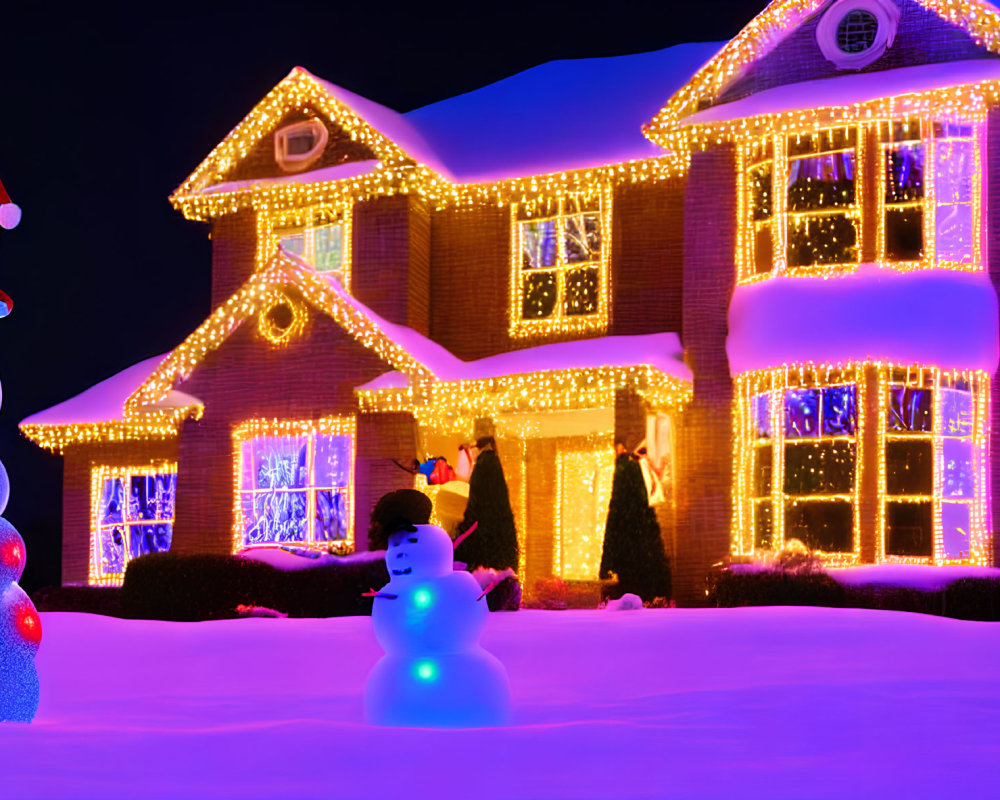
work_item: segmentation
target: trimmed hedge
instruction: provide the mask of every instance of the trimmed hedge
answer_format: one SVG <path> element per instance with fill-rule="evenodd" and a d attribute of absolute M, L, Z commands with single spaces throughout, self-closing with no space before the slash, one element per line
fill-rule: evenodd
<path fill-rule="evenodd" d="M 293 571 L 283 571 L 264 563 L 231 555 L 181 555 L 165 553 L 142 556 L 129 563 L 121 590 L 121 609 L 125 617 L 173 621 L 193 621 L 238 618 L 237 606 L 257 606 L 275 610 L 293 617 L 321 617 L 371 615 L 373 600 L 362 593 L 386 585 L 389 576 L 383 559 L 346 561 Z M 515 578 L 506 578 L 486 598 L 490 610 L 516 610 L 520 603 L 520 587 Z"/>
<path fill-rule="evenodd" d="M 324 617 L 371 614 L 372 598 L 361 597 L 364 591 L 384 585 L 389 579 L 383 560 L 349 562 L 344 564 L 327 565 L 296 571 L 283 571 L 261 562 L 230 555 L 180 555 L 164 553 L 142 556 L 129 563 L 122 588 L 122 606 L 126 615 L 133 618 L 179 621 L 193 621 L 235 618 L 237 605 L 266 607 L 297 617 Z"/>
<path fill-rule="evenodd" d="M 775 605 L 839 607 L 902 611 L 935 615 L 967 620 L 1000 621 L 1000 578 L 961 578 L 950 582 L 941 590 L 928 591 L 915 588 L 869 584 L 854 587 L 842 585 L 824 573 L 785 573 L 780 571 L 736 572 L 725 570 L 712 575 L 709 580 L 708 604 L 718 607 L 757 606 Z"/>

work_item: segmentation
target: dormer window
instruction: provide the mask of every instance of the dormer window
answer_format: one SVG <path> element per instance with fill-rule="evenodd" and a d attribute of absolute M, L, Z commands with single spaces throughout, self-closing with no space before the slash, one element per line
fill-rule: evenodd
<path fill-rule="evenodd" d="M 275 160 L 282 169 L 288 172 L 295 172 L 304 170 L 317 160 L 325 148 L 328 138 L 327 129 L 319 119 L 314 119 L 289 125 L 276 131 L 274 136 Z"/>

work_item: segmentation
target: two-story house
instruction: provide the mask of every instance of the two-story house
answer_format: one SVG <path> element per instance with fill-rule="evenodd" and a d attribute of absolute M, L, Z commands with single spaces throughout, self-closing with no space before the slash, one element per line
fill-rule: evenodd
<path fill-rule="evenodd" d="M 729 43 L 683 45 L 640 55 L 549 63 L 462 95 L 402 115 L 296 68 L 247 115 L 170 197 L 184 217 L 212 226 L 212 315 L 171 352 L 143 362 L 20 424 L 28 438 L 64 455 L 64 582 L 118 582 L 129 559 L 152 550 L 223 554 L 249 546 L 366 547 L 367 514 L 381 493 L 413 483 L 393 462 L 444 454 L 485 432 L 497 437 L 521 540 L 521 578 L 596 579 L 616 441 L 633 448 L 644 439 L 664 479 L 667 501 L 657 506 L 679 603 L 697 603 L 709 565 L 727 554 L 751 554 L 800 539 L 832 563 L 997 563 L 990 511 L 997 452 L 990 428 L 998 358 L 996 211 L 988 164 L 1000 148 L 1000 13 L 983 0 L 776 0 Z"/>

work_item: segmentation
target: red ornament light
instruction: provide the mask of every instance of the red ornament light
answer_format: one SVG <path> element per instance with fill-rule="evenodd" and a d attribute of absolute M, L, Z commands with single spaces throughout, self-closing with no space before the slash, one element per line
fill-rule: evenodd
<path fill-rule="evenodd" d="M 24 603 L 16 605 L 14 610 L 15 618 L 15 625 L 22 638 L 29 642 L 36 644 L 40 644 L 42 637 L 42 628 L 40 618 L 36 610 L 30 604 Z"/>
<path fill-rule="evenodd" d="M 20 565 L 23 554 L 19 544 L 15 542 L 9 542 L 6 547 L 0 547 L 0 565 L 6 567 L 15 569 Z"/>

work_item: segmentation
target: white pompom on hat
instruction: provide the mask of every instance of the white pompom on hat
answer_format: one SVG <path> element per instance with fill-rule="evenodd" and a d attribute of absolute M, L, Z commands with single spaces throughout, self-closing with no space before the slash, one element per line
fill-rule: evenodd
<path fill-rule="evenodd" d="M 12 202 L 1 181 L 0 183 L 0 228 L 9 230 L 14 228 L 19 224 L 21 217 L 21 208 Z"/>

